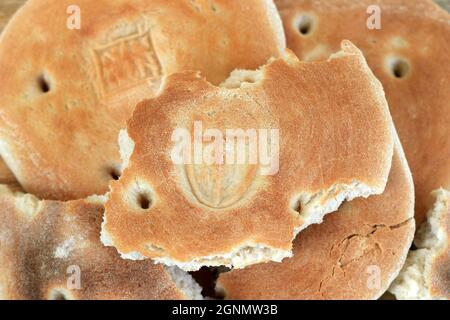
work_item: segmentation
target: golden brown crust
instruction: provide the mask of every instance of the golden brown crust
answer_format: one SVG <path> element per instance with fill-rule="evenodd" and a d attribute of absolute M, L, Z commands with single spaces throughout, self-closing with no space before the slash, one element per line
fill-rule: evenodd
<path fill-rule="evenodd" d="M 29 0 L 12 19 L 0 37 L 0 63 L 2 67 L 0 93 L 0 153 L 26 190 L 42 198 L 68 200 L 106 192 L 109 181 L 116 175 L 120 161 L 116 140 L 119 129 L 123 128 L 136 103 L 155 94 L 158 89 L 162 76 L 168 73 L 188 69 L 203 71 L 212 82 L 221 82 L 233 68 L 255 68 L 283 52 L 285 44 L 281 21 L 271 0 L 230 1 L 226 0 L 134 0 L 82 0 L 75 2 L 81 11 L 81 30 L 72 30 L 67 27 L 67 8 L 75 3 L 69 0 Z"/>
<path fill-rule="evenodd" d="M 352 40 L 363 51 L 370 67 L 383 84 L 392 115 L 397 128 L 414 177 L 416 192 L 416 220 L 419 225 L 425 220 L 426 213 L 432 202 L 429 192 L 441 187 L 450 188 L 450 90 L 450 65 L 448 61 L 450 26 L 450 15 L 430 1 L 388 0 L 365 0 L 361 1 L 343 0 L 276 0 L 284 23 L 288 45 L 301 59 L 314 60 L 326 59 L 329 53 L 337 49 L 342 39 Z M 381 30 L 369 30 L 365 24 L 369 16 L 366 11 L 369 5 L 379 5 L 381 9 Z M 309 34 L 305 35 L 299 33 L 297 20 L 303 13 L 313 19 Z M 405 61 L 410 70 L 401 70 L 402 64 L 398 65 L 401 72 L 405 71 L 405 77 L 400 79 L 394 76 L 392 67 L 398 61 Z"/>
<path fill-rule="evenodd" d="M 253 84 L 247 83 L 236 89 L 214 87 L 194 73 L 177 74 L 168 78 L 163 91 L 158 97 L 139 104 L 128 124 L 128 133 L 136 147 L 120 181 L 112 183 L 110 196 L 106 206 L 104 231 L 120 253 L 155 258 L 165 263 L 170 259 L 180 263 L 189 263 L 196 259 L 228 254 L 241 248 L 258 246 L 290 252 L 294 231 L 321 220 L 321 215 L 334 210 L 346 198 L 380 193 L 384 190 L 391 164 L 393 148 L 391 121 L 381 87 L 368 69 L 360 52 L 351 43 L 343 43 L 343 53 L 328 62 L 302 63 L 292 56 L 272 61 L 259 72 L 261 79 Z M 176 128 L 187 128 L 192 134 L 195 121 L 201 121 L 204 129 L 217 128 L 223 132 L 227 129 L 280 129 L 280 170 L 274 175 L 262 176 L 260 166 L 236 166 L 231 168 L 214 164 L 210 166 L 174 165 L 171 159 L 172 134 Z M 143 193 L 150 196 L 151 207 L 143 211 L 139 206 L 139 195 Z M 232 264 L 231 259 L 218 261 L 201 261 L 205 264 Z M 237 172 L 230 185 L 224 177 L 233 170 Z M 217 199 L 214 193 L 207 191 L 219 188 L 223 197 Z M 301 215 L 293 208 L 297 201 L 301 202 Z M 210 188 L 202 193 L 195 187 L 204 185 Z M 227 194 L 233 195 L 233 199 L 224 204 Z M 253 262 L 247 261 L 236 267 L 242 267 Z M 308 215 L 314 216 L 317 220 L 312 223 Z"/>
<path fill-rule="evenodd" d="M 217 288 L 224 291 L 226 299 L 375 299 L 381 296 L 398 273 L 405 259 L 414 234 L 414 194 L 412 178 L 401 148 L 400 143 L 396 143 L 396 149 L 388 184 L 383 194 L 365 199 L 358 199 L 343 205 L 338 212 L 328 215 L 322 224 L 312 226 L 300 234 L 294 244 L 294 257 L 279 263 L 271 263 L 251 266 L 243 270 L 235 270 L 220 275 Z"/>
<path fill-rule="evenodd" d="M 68 299 L 181 299 L 185 297 L 176 287 L 170 276 L 163 268 L 144 261 L 126 261 L 120 258 L 115 249 L 104 247 L 99 240 L 103 209 L 102 205 L 82 200 L 68 202 L 40 201 L 29 195 L 11 193 L 5 186 L 0 186 L 0 205 L 1 209 L 0 230 L 0 299 L 43 299 L 53 299 L 62 294 Z M 67 288 L 73 274 L 75 267 L 80 269 L 81 281 L 79 290 Z"/>

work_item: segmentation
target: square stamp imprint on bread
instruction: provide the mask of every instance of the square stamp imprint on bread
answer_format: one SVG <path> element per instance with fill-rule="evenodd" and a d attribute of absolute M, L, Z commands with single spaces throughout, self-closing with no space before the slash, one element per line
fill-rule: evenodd
<path fill-rule="evenodd" d="M 137 87 L 141 84 L 149 83 L 151 87 L 158 86 L 162 75 L 162 67 L 154 50 L 150 29 L 142 33 L 138 30 L 133 33 L 115 40 L 105 45 L 94 50 L 95 60 L 100 81 L 102 94 L 105 99 L 114 97 L 117 93 L 130 90 Z"/>

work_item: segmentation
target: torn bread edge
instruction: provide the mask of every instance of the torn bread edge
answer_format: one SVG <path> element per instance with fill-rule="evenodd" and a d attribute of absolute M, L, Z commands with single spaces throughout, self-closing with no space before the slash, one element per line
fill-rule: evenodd
<path fill-rule="evenodd" d="M 444 189 L 439 189 L 432 193 L 436 199 L 432 209 L 427 213 L 428 219 L 418 230 L 414 242 L 418 250 L 410 251 L 402 270 L 389 289 L 389 292 L 393 294 L 399 300 L 432 300 L 449 299 L 449 295 L 446 296 L 435 296 L 431 289 L 433 279 L 432 274 L 433 265 L 438 258 L 449 253 L 449 236 L 447 226 L 450 212 L 450 192 Z M 450 294 L 450 288 L 447 288 L 449 294 Z"/>
<path fill-rule="evenodd" d="M 357 198 L 367 198 L 373 195 L 378 195 L 383 193 L 388 180 L 387 174 L 381 187 L 371 187 L 358 181 L 354 181 L 349 184 L 335 184 L 327 190 L 316 193 L 303 193 L 298 196 L 297 203 L 292 203 L 292 208 L 301 203 L 302 210 L 300 214 L 303 219 L 302 225 L 294 229 L 292 240 L 302 231 L 312 224 L 320 224 L 327 214 L 337 211 L 344 201 L 351 201 Z M 292 257 L 292 250 L 284 250 L 275 248 L 259 243 L 245 242 L 230 252 L 220 253 L 208 256 L 199 257 L 190 261 L 181 261 L 165 257 L 152 258 L 155 262 L 170 266 L 176 266 L 186 271 L 196 271 L 205 266 L 210 267 L 222 266 L 240 269 L 252 265 L 271 261 L 280 262 L 284 259 Z M 356 55 L 360 57 L 362 66 L 367 73 L 371 75 L 372 80 L 370 84 L 379 99 L 379 104 L 384 106 L 389 117 L 392 121 L 382 85 L 372 72 L 359 49 L 349 41 L 345 40 L 341 44 L 342 50 L 330 56 L 330 60 L 337 59 L 342 57 Z M 229 78 L 218 87 L 229 89 L 237 89 L 255 85 L 264 79 L 265 68 L 276 59 L 272 58 L 264 65 L 257 70 L 236 70 L 231 73 Z M 136 144 L 129 135 L 126 129 L 120 131 L 118 139 L 122 164 L 121 171 L 128 167 Z M 115 247 L 114 241 L 106 229 L 106 216 L 102 224 L 101 238 L 104 245 Z M 149 258 L 138 252 L 123 253 L 119 251 L 123 259 L 142 260 Z M 288 63 L 297 63 L 298 59 L 291 51 L 287 49 L 283 58 Z M 394 152 L 393 141 L 390 156 L 391 160 Z M 159 92 L 164 91 L 165 83 L 164 80 Z M 392 124 L 393 133 L 395 130 Z"/>

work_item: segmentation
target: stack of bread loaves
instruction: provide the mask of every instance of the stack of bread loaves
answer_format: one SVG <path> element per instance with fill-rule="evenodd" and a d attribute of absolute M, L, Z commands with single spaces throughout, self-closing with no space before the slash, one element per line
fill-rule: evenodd
<path fill-rule="evenodd" d="M 429 0 L 145 0 L 27 0 L 0 34 L 0 154 L 3 161 L 0 165 L 0 299 L 202 299 L 206 297 L 233 299 L 376 299 L 389 291 L 399 299 L 450 299 L 449 221 L 450 211 L 450 51 L 450 15 Z M 0 9 L 1 16 L 24 1 L 12 1 Z"/>

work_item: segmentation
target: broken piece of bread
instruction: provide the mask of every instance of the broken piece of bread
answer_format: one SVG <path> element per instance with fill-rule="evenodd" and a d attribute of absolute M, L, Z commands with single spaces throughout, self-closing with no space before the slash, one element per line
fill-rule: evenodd
<path fill-rule="evenodd" d="M 106 208 L 102 236 L 103 243 L 117 248 L 125 259 L 151 259 L 167 265 L 175 265 L 185 270 L 196 270 L 203 266 L 224 266 L 240 268 L 260 262 L 275 261 L 291 256 L 292 242 L 296 234 L 311 224 L 320 223 L 324 215 L 337 209 L 343 201 L 383 193 L 391 165 L 393 150 L 392 123 L 381 85 L 370 71 L 360 51 L 349 42 L 344 42 L 340 53 L 322 63 L 302 63 L 293 55 L 274 60 L 257 71 L 237 71 L 220 87 L 213 86 L 195 73 L 182 73 L 168 77 L 159 96 L 139 104 L 120 139 L 124 170 L 121 180 L 112 183 Z M 235 150 L 234 137 L 230 146 L 226 140 L 230 131 L 241 131 L 244 141 L 241 150 L 254 156 L 258 151 L 246 135 L 261 129 L 280 134 L 273 136 L 268 133 L 259 136 L 260 146 L 267 141 L 269 162 L 260 161 L 228 162 L 229 150 Z M 181 152 L 192 160 L 178 163 L 173 158 L 178 130 L 186 133 L 196 146 Z M 215 149 L 215 157 L 228 161 L 208 163 L 207 157 L 201 155 L 197 163 L 196 147 L 208 154 Z M 217 142 L 227 144 L 217 152 Z M 215 139 L 200 136 L 215 134 Z"/>
<path fill-rule="evenodd" d="M 413 174 L 416 193 L 416 221 L 418 225 L 425 221 L 427 209 L 432 205 L 431 191 L 442 187 L 450 189 L 450 89 L 450 65 L 449 61 L 450 43 L 450 14 L 440 8 L 430 0 L 357 0 L 275 0 L 284 23 L 288 49 L 292 49 L 300 59 L 310 61 L 326 60 L 331 53 L 338 49 L 342 40 L 347 39 L 351 41 L 363 51 L 369 65 L 383 85 L 392 115 Z"/>
<path fill-rule="evenodd" d="M 450 228 L 450 192 L 444 189 L 440 189 L 432 193 L 436 201 L 433 207 L 428 213 L 428 220 L 422 225 L 418 231 L 414 242 L 417 249 L 411 250 L 400 274 L 391 287 L 389 291 L 395 295 L 397 299 L 402 300 L 404 299 L 409 300 L 450 299 L 450 250 L 449 246 Z"/>
<path fill-rule="evenodd" d="M 186 70 L 201 70 L 212 83 L 221 83 L 234 68 L 256 68 L 272 57 L 276 57 L 284 53 L 285 43 L 281 20 L 272 0 L 198 0 L 194 1 L 186 0 L 79 0 L 75 2 L 68 0 L 29 0 L 11 20 L 0 37 L 0 114 L 0 154 L 26 191 L 44 199 L 67 200 L 78 199 L 93 194 L 105 194 L 111 179 L 117 179 L 120 174 L 120 160 L 118 147 L 114 142 L 120 130 L 130 116 L 137 102 L 156 95 L 163 77 L 171 73 Z"/>
<path fill-rule="evenodd" d="M 40 201 L 32 195 L 12 192 L 7 186 L 0 186 L 0 299 L 27 300 L 67 300 L 72 299 L 93 300 L 118 299 L 201 299 L 201 289 L 188 274 L 176 268 L 167 268 L 153 264 L 149 261 L 124 261 L 114 249 L 104 247 L 99 240 L 103 209 L 103 200 L 97 196 L 88 199 L 68 202 Z"/>
<path fill-rule="evenodd" d="M 402 267 L 413 239 L 415 227 L 414 218 L 414 193 L 412 177 L 400 144 L 397 139 L 389 181 L 383 194 L 365 199 L 358 199 L 342 205 L 338 212 L 328 215 L 322 224 L 312 226 L 300 233 L 294 243 L 293 257 L 280 263 L 270 263 L 251 266 L 242 270 L 234 270 L 220 274 L 217 284 L 218 292 L 227 299 L 256 299 L 271 300 L 285 299 L 300 300 L 323 299 L 330 300 L 377 299 L 385 292 Z"/>

